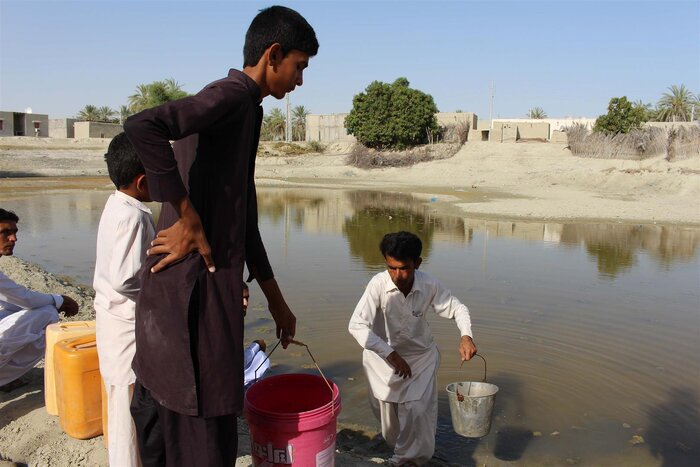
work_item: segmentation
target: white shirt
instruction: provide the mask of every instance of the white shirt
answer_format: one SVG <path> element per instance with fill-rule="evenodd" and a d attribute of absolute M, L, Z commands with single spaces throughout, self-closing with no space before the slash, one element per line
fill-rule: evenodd
<path fill-rule="evenodd" d="M 23 309 L 30 309 L 37 308 L 48 305 L 54 305 L 58 310 L 63 304 L 63 299 L 61 295 L 41 293 L 27 289 L 27 288 L 17 284 L 0 271 L 0 315 L 5 315 L 19 311 Z"/>
<path fill-rule="evenodd" d="M 140 288 L 140 269 L 146 257 L 146 252 L 155 235 L 155 228 L 149 208 L 139 201 L 119 191 L 115 191 L 107 201 L 98 226 L 95 271 L 93 285 L 96 293 L 95 298 L 97 344 L 101 374 L 107 384 L 126 385 L 133 383 L 136 379 L 131 367 L 135 349 L 135 301 Z"/>
<path fill-rule="evenodd" d="M 388 271 L 383 271 L 371 279 L 355 309 L 349 324 L 349 331 L 364 349 L 363 362 L 372 392 L 378 399 L 389 402 L 405 402 L 419 399 L 423 395 L 428 384 L 432 384 L 441 359 L 425 316 L 431 311 L 442 317 L 455 320 L 462 336 L 472 336 L 469 311 L 445 286 L 428 274 L 415 270 L 414 285 L 406 297 L 392 281 Z M 385 360 L 395 350 L 411 367 L 412 377 L 404 379 L 394 374 L 394 368 Z"/>
<path fill-rule="evenodd" d="M 261 350 L 260 345 L 256 342 L 252 342 L 244 351 L 244 387 L 247 387 L 254 382 L 262 378 L 264 374 L 270 367 L 270 360 L 265 353 Z"/>

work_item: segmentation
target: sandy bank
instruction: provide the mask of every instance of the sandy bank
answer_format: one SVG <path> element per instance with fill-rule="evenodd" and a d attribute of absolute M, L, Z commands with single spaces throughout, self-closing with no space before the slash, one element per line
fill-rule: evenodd
<path fill-rule="evenodd" d="M 412 167 L 363 170 L 344 164 L 349 145 L 332 145 L 326 153 L 291 156 L 259 156 L 256 166 L 256 179 L 260 185 L 295 185 L 394 191 L 418 194 L 458 213 L 472 217 L 494 217 L 516 219 L 571 221 L 577 220 L 700 225 L 700 156 L 672 163 L 658 157 L 642 161 L 577 158 L 563 145 L 547 143 L 505 143 L 467 142 L 453 158 L 418 164 Z M 75 150 L 65 149 L 65 140 L 38 139 L 46 146 L 38 149 L 31 145 L 33 138 L 0 138 L 0 177 L 102 175 L 106 173 L 102 158 L 106 145 L 95 147 L 77 145 Z"/>
<path fill-rule="evenodd" d="M 469 217 L 496 217 L 518 219 L 571 221 L 580 220 L 700 225 L 700 157 L 671 163 L 659 157 L 642 161 L 590 159 L 575 157 L 562 145 L 546 143 L 495 143 L 469 142 L 452 158 L 416 165 L 412 167 L 364 170 L 344 165 L 344 155 L 305 156 L 294 158 L 260 159 L 256 168 L 258 184 L 273 184 L 285 183 L 334 187 L 351 187 L 376 190 L 399 191 L 423 195 L 431 200 L 449 204 Z"/>

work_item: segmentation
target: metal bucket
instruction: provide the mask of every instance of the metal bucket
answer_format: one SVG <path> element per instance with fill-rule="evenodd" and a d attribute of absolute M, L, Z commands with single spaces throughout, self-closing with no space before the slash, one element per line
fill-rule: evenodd
<path fill-rule="evenodd" d="M 486 376 L 486 361 L 481 355 L 475 354 L 484 361 L 484 382 L 456 382 L 448 384 L 446 388 L 448 396 L 453 427 L 456 433 L 464 437 L 477 438 L 485 436 L 489 433 L 495 400 L 495 396 L 499 389 L 496 385 L 485 382 Z"/>

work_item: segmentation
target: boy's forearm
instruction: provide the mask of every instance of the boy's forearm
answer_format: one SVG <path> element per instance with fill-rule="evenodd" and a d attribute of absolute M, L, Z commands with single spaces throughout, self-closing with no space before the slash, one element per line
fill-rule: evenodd
<path fill-rule="evenodd" d="M 273 277 L 262 281 L 258 281 L 262 291 L 266 298 L 271 308 L 276 309 L 283 304 L 287 304 L 286 303 L 278 284 L 275 278 Z"/>

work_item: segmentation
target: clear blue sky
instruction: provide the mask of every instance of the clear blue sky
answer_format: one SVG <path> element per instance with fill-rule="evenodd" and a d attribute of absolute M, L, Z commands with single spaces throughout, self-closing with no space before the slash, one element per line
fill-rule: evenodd
<path fill-rule="evenodd" d="M 315 28 L 320 44 L 319 56 L 312 58 L 303 86 L 291 95 L 292 105 L 304 105 L 313 113 L 349 112 L 353 97 L 374 80 L 392 82 L 403 75 L 414 87 L 432 95 L 440 111 L 474 111 L 481 119 L 489 118 L 490 82 L 495 82 L 494 117 L 524 117 L 530 107 L 541 106 L 550 117 L 578 116 L 595 117 L 605 112 L 610 97 L 626 95 L 629 99 L 656 103 L 669 86 L 684 84 L 694 93 L 700 93 L 700 0 L 635 1 L 631 0 L 586 1 L 323 1 L 277 2 L 299 10 Z M 74 116 L 86 104 L 119 108 L 139 84 L 172 77 L 192 94 L 208 83 L 225 75 L 230 67 L 241 68 L 244 33 L 257 11 L 276 2 L 240 1 L 62 1 L 0 0 L 0 110 L 21 111 L 28 107 L 54 118 Z M 269 97 L 264 102 L 265 111 L 281 103 Z"/>

